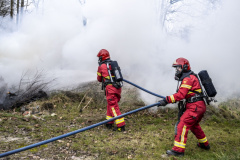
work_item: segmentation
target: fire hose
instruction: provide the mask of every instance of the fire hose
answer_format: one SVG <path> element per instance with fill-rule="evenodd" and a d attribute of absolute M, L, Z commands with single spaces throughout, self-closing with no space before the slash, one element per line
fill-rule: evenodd
<path fill-rule="evenodd" d="M 127 80 L 123 79 L 123 81 L 132 85 L 144 91 L 157 97 L 164 98 L 165 98 L 165 97 L 152 92 L 145 89 Z"/>
<path fill-rule="evenodd" d="M 110 118 L 112 119 L 105 120 L 101 122 L 85 127 L 78 130 L 73 131 L 62 135 L 45 140 L 37 143 L 33 144 L 17 149 L 13 150 L 3 153 L 0 154 L 0 158 L 14 154 L 20 152 L 36 147 L 42 145 L 58 140 L 64 138 L 78 133 L 81 132 L 94 128 L 98 126 L 102 125 L 120 118 L 124 117 L 133 113 L 147 109 L 152 107 L 155 106 L 162 105 L 160 104 L 162 103 L 158 102 L 156 103 L 142 107 L 126 113 L 120 115 L 116 117 Z M 156 94 L 144 89 L 143 88 L 132 83 L 124 79 L 124 81 L 132 85 L 133 85 L 138 88 L 144 90 L 144 91 L 161 98 L 166 98 L 164 97 Z"/>

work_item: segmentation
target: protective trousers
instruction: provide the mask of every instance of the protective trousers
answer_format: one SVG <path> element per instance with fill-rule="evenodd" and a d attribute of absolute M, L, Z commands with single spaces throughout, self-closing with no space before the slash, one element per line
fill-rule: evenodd
<path fill-rule="evenodd" d="M 108 85 L 106 88 L 106 92 L 107 106 L 107 110 L 106 119 L 108 119 L 121 115 L 121 114 L 118 103 L 120 101 L 121 95 L 120 96 L 121 91 L 119 92 L 113 92 L 113 89 L 116 90 L 116 88 L 111 88 L 113 87 L 112 85 Z M 115 121 L 116 125 L 118 126 L 116 127 L 121 127 L 125 125 L 124 117 L 123 117 L 119 119 L 116 119 Z M 112 121 L 107 124 L 112 124 L 115 122 L 113 121 Z"/>
<path fill-rule="evenodd" d="M 200 101 L 196 104 L 191 104 L 186 106 L 186 110 L 182 116 L 181 116 L 179 124 L 177 126 L 177 132 L 175 136 L 174 145 L 175 146 L 171 149 L 178 152 L 184 152 L 187 140 L 188 131 L 191 130 L 198 140 L 199 143 L 203 143 L 206 147 L 209 144 L 207 139 L 202 129 L 199 124 L 206 110 L 206 107 L 203 101 Z M 200 105 L 197 104 L 201 103 L 200 104 Z"/>

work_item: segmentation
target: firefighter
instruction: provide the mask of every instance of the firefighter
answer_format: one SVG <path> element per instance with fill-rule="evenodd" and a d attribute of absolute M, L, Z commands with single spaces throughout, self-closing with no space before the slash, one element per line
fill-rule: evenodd
<path fill-rule="evenodd" d="M 190 64 L 188 60 L 184 58 L 179 58 L 172 65 L 176 70 L 175 79 L 182 83 L 178 86 L 177 93 L 170 96 L 166 96 L 166 98 L 160 101 L 160 106 L 164 106 L 170 103 L 174 103 L 178 102 L 179 112 L 179 120 L 176 124 L 175 129 L 175 136 L 174 145 L 172 149 L 165 152 L 169 155 L 178 156 L 183 156 L 185 150 L 187 139 L 189 129 L 195 135 L 198 140 L 197 146 L 203 149 L 209 150 L 210 146 L 208 141 L 202 129 L 199 124 L 206 110 L 206 105 L 204 101 L 201 86 L 199 80 L 197 76 L 191 69 Z"/>
<path fill-rule="evenodd" d="M 114 77 L 112 73 L 109 73 L 111 74 L 111 78 L 108 72 L 111 71 L 111 63 L 110 56 L 109 52 L 105 49 L 101 49 L 97 55 L 97 56 L 99 59 L 99 65 L 97 73 L 97 80 L 100 82 L 102 82 L 102 88 L 103 90 L 104 88 L 107 101 L 107 108 L 106 119 L 108 119 L 121 115 L 121 114 L 118 103 L 120 101 L 121 95 L 121 86 L 116 83 L 115 82 L 111 82 L 111 79 L 114 81 Z M 112 130 L 123 132 L 121 131 L 125 131 L 125 122 L 123 116 L 122 118 L 116 119 L 115 122 L 117 126 Z M 114 121 L 113 121 L 106 123 L 106 127 L 109 129 L 112 129 L 113 127 Z M 108 69 L 109 66 L 109 70 Z"/>

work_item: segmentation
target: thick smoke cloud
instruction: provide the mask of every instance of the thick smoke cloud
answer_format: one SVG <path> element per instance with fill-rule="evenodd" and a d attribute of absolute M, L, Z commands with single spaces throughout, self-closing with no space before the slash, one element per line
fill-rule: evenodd
<path fill-rule="evenodd" d="M 18 29 L 12 33 L 0 31 L 0 74 L 8 84 L 18 83 L 20 77 L 23 71 L 30 69 L 43 69 L 48 72 L 49 78 L 58 78 L 57 86 L 61 87 L 75 85 L 84 82 L 96 80 L 97 60 L 96 56 L 99 50 L 104 48 L 109 50 L 112 59 L 117 60 L 122 69 L 122 72 L 125 78 L 163 96 L 171 94 L 175 92 L 177 85 L 174 79 L 174 71 L 170 66 L 177 57 L 184 57 L 189 59 L 193 71 L 198 72 L 203 69 L 207 69 L 221 97 L 229 97 L 233 95 L 239 94 L 240 83 L 238 83 L 239 73 L 238 63 L 240 46 L 239 47 L 240 37 L 240 31 L 238 30 L 240 22 L 240 12 L 237 7 L 240 3 L 236 0 L 226 0 L 221 2 L 221 8 L 217 9 L 213 14 L 209 14 L 198 19 L 198 23 L 192 24 L 187 40 L 181 37 L 174 36 L 165 32 L 161 27 L 157 7 L 159 1 L 135 0 L 123 0 L 119 1 L 111 0 L 88 0 L 84 5 L 80 5 L 79 1 L 58 0 L 45 1 L 43 12 L 34 13 L 25 16 Z M 143 93 L 145 100 L 150 103 L 156 99 Z M 188 26 L 192 21 L 196 22 L 196 17 L 191 17 L 187 23 Z M 87 20 L 87 26 L 83 25 L 84 16 Z M 191 8 L 188 8 L 188 12 L 191 13 Z"/>

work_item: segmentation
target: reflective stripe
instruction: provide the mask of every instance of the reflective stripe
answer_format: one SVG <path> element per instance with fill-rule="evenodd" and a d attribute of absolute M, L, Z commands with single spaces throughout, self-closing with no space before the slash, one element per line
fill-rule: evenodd
<path fill-rule="evenodd" d="M 200 93 L 203 91 L 200 89 L 195 89 L 197 90 L 193 90 L 199 92 Z"/>
<path fill-rule="evenodd" d="M 207 142 L 207 138 L 206 137 L 202 139 L 198 139 L 199 144 L 200 143 L 204 143 Z"/>
<path fill-rule="evenodd" d="M 124 122 L 124 118 L 120 118 L 122 119 L 118 119 L 116 120 L 116 124 L 118 124 Z"/>
<path fill-rule="evenodd" d="M 114 117 L 108 116 L 106 116 L 106 118 L 107 120 L 112 118 Z"/>
<path fill-rule="evenodd" d="M 117 116 L 116 112 L 114 108 L 112 108 L 112 111 L 115 117 Z"/>
<path fill-rule="evenodd" d="M 110 79 L 110 76 L 105 76 L 107 77 L 103 77 L 106 79 Z M 111 76 L 114 77 L 116 76 Z"/>
<path fill-rule="evenodd" d="M 200 89 L 198 89 L 193 91 L 196 91 L 200 93 L 203 91 Z M 195 93 L 193 92 L 189 91 L 188 94 Z"/>
<path fill-rule="evenodd" d="M 116 124 L 118 124 L 124 122 L 124 117 L 116 120 L 115 119 Z M 115 117 L 117 116 L 116 112 L 114 108 L 112 108 L 112 111 Z"/>
<path fill-rule="evenodd" d="M 186 131 L 186 126 L 184 125 L 181 136 L 181 142 L 179 143 L 184 143 L 184 138 Z"/>
<path fill-rule="evenodd" d="M 183 128 L 181 136 L 181 141 L 180 142 L 174 141 L 174 146 L 181 148 L 185 148 L 186 144 L 184 143 L 184 139 L 186 132 L 186 125 L 184 125 Z"/>
<path fill-rule="evenodd" d="M 97 72 L 97 75 L 100 76 L 101 76 L 101 73 Z"/>
<path fill-rule="evenodd" d="M 185 88 L 191 89 L 192 87 L 192 86 L 184 84 L 183 84 L 179 87 L 182 88 L 180 87 Z"/>
<path fill-rule="evenodd" d="M 176 102 L 175 101 L 175 99 L 173 95 L 170 96 L 172 103 Z"/>
<path fill-rule="evenodd" d="M 186 144 L 175 141 L 174 142 L 174 146 L 181 148 L 185 148 Z"/>

